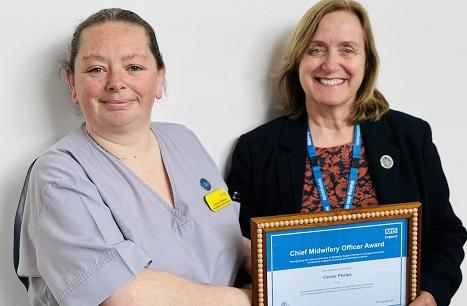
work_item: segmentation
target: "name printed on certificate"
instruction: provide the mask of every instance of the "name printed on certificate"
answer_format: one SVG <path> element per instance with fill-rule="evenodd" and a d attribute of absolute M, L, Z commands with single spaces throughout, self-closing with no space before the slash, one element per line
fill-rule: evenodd
<path fill-rule="evenodd" d="M 407 219 L 392 219 L 394 220 L 377 221 L 282 231 L 266 232 L 267 273 L 268 305 L 281 306 L 336 305 L 340 304 L 365 306 L 376 305 L 380 306 L 401 305 L 406 305 L 407 276 Z"/>

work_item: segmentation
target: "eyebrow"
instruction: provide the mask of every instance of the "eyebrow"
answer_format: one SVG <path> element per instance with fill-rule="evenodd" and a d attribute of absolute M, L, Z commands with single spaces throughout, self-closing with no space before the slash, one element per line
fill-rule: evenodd
<path fill-rule="evenodd" d="M 102 56 L 94 54 L 90 54 L 90 55 L 83 56 L 82 59 L 85 61 L 90 60 L 105 61 L 105 58 Z M 126 55 L 121 58 L 122 61 L 130 60 L 136 58 L 141 58 L 145 59 L 148 57 L 145 55 L 140 54 L 134 53 L 136 54 Z"/>
<path fill-rule="evenodd" d="M 355 48 L 360 47 L 361 47 L 358 43 L 351 41 L 344 41 L 337 44 L 340 46 L 345 45 L 349 45 Z M 317 45 L 321 45 L 325 46 L 327 44 L 321 41 L 315 40 L 310 42 L 309 46 Z"/>
<path fill-rule="evenodd" d="M 85 61 L 94 59 L 95 60 L 101 61 L 105 61 L 104 57 L 103 57 L 99 55 L 91 54 L 89 55 L 84 56 L 81 58 Z"/>
<path fill-rule="evenodd" d="M 140 54 L 134 53 L 136 54 L 127 55 L 122 57 L 122 60 L 130 60 L 136 58 L 141 58 L 145 59 L 148 57 L 145 55 Z"/>

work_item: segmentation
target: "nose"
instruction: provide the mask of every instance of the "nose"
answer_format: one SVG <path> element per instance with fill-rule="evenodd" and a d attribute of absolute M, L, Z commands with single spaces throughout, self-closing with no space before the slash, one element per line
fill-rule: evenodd
<path fill-rule="evenodd" d="M 124 77 L 122 72 L 118 71 L 112 70 L 108 73 L 108 78 L 107 82 L 106 89 L 110 91 L 118 91 L 126 88 Z"/>
<path fill-rule="evenodd" d="M 340 58 L 338 53 L 334 51 L 329 51 L 326 55 L 322 64 L 322 68 L 324 72 L 330 73 L 338 71 L 340 66 L 339 60 Z"/>

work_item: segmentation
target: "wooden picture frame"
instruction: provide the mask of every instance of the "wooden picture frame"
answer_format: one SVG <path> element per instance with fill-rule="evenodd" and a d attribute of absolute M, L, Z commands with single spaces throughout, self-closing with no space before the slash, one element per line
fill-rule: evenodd
<path fill-rule="evenodd" d="M 314 298 L 320 301 L 342 297 L 341 304 L 349 305 L 349 289 L 353 294 L 351 298 L 361 293 L 362 298 L 370 299 L 372 292 L 383 286 L 378 278 L 371 288 L 348 285 L 339 287 L 339 281 L 334 279 L 336 285 L 322 289 L 314 287 L 298 292 L 300 284 L 321 284 L 327 282 L 329 278 L 351 274 L 350 278 L 354 278 L 351 273 L 323 274 L 323 281 L 318 277 L 311 280 L 302 278 L 326 271 L 335 271 L 346 265 L 360 276 L 362 271 L 369 271 L 375 267 L 379 268 L 401 263 L 401 270 L 393 273 L 381 275 L 381 282 L 389 282 L 390 286 L 401 286 L 395 289 L 396 301 L 385 300 L 377 301 L 378 305 L 408 305 L 418 294 L 420 289 L 421 227 L 421 203 L 414 202 L 398 204 L 382 205 L 369 208 L 358 208 L 315 213 L 282 215 L 267 217 L 251 218 L 252 275 L 253 283 L 253 305 L 258 306 L 281 305 L 310 305 Z M 274 300 L 275 296 L 280 296 L 284 290 L 292 291 L 292 301 L 282 300 L 278 297 Z M 369 239 L 383 234 L 381 242 L 361 244 L 362 239 Z M 334 246 L 318 247 L 306 246 L 320 242 L 325 240 Z M 338 246 L 340 239 L 357 239 L 361 243 L 351 242 Z M 394 284 L 393 280 L 401 274 L 401 284 Z M 401 291 L 400 301 L 397 301 L 397 290 Z M 368 246 L 375 248 L 371 251 L 362 250 Z M 393 257 L 389 254 L 399 254 L 398 245 L 400 245 L 400 255 Z M 370 273 L 366 272 L 370 278 L 374 276 Z M 334 303 L 327 300 L 326 305 Z M 354 252 L 352 248 L 361 248 Z M 303 303 L 305 299 L 309 304 Z"/>

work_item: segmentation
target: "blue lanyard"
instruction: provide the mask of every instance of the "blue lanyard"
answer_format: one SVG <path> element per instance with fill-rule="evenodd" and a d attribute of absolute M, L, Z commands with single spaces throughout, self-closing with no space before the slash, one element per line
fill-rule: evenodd
<path fill-rule="evenodd" d="M 346 210 L 352 208 L 353 202 L 358 176 L 358 167 L 360 158 L 361 138 L 360 126 L 357 122 L 354 127 L 354 134 L 353 145 L 352 160 L 344 206 Z M 330 211 L 332 210 L 324 183 L 321 170 L 315 148 L 313 142 L 309 126 L 307 129 L 307 149 L 312 168 L 313 174 L 318 190 L 323 209 L 325 211 Z"/>

